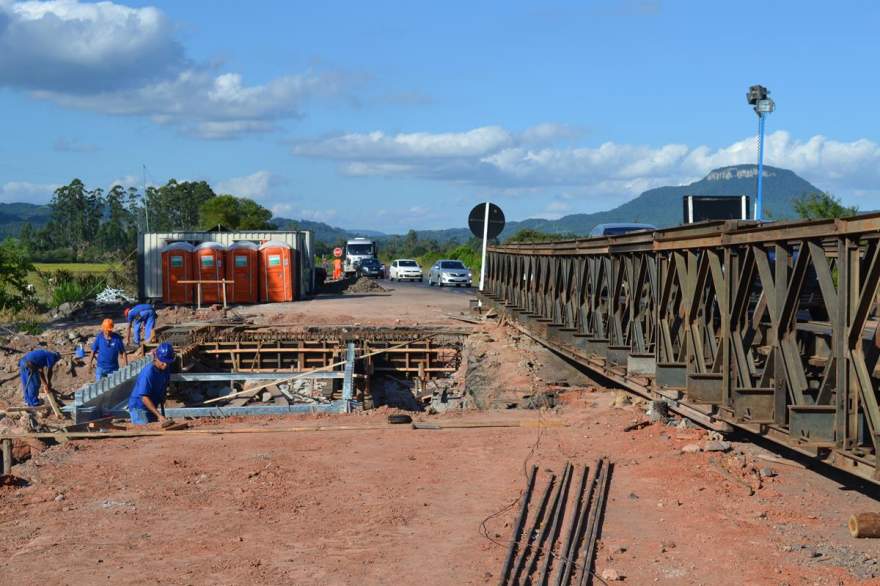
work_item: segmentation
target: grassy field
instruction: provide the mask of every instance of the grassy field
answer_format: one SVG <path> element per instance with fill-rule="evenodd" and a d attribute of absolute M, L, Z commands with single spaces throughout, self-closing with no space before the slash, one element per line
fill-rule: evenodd
<path fill-rule="evenodd" d="M 75 274 L 80 273 L 103 274 L 110 270 L 113 265 L 106 263 L 34 263 L 34 268 L 41 272 L 52 272 L 62 270 L 68 271 Z"/>

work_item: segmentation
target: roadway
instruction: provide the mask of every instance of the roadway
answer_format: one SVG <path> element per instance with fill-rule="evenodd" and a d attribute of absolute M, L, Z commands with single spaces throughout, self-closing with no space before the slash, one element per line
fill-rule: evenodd
<path fill-rule="evenodd" d="M 391 281 L 387 279 L 382 279 L 378 281 L 383 287 L 395 289 L 422 288 L 429 288 L 426 280 L 422 282 L 416 281 Z M 440 287 L 436 285 L 429 289 L 441 292 L 452 294 L 474 295 L 478 292 L 478 287 L 466 287 L 446 286 Z"/>

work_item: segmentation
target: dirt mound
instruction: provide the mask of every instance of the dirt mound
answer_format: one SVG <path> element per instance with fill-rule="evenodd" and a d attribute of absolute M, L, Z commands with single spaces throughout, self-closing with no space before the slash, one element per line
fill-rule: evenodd
<path fill-rule="evenodd" d="M 380 285 L 377 281 L 366 277 L 360 277 L 356 282 L 348 286 L 344 293 L 350 294 L 357 293 L 381 293 L 389 291 Z"/>

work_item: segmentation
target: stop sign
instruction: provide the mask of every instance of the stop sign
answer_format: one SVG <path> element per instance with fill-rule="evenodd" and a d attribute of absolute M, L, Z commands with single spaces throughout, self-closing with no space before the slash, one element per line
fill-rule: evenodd
<path fill-rule="evenodd" d="M 335 247 L 333 251 L 334 257 L 338 258 L 342 257 L 343 253 L 343 249 L 340 247 Z"/>

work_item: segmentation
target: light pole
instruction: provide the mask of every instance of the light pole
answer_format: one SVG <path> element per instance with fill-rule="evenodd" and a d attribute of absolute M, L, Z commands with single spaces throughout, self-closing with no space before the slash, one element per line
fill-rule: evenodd
<path fill-rule="evenodd" d="M 762 188 L 763 178 L 763 156 L 765 121 L 765 116 L 775 110 L 775 102 L 769 98 L 770 91 L 766 87 L 759 85 L 754 85 L 749 88 L 747 95 L 747 101 L 753 108 L 758 117 L 758 161 L 756 197 L 754 219 L 759 220 L 763 220 L 763 192 Z"/>

